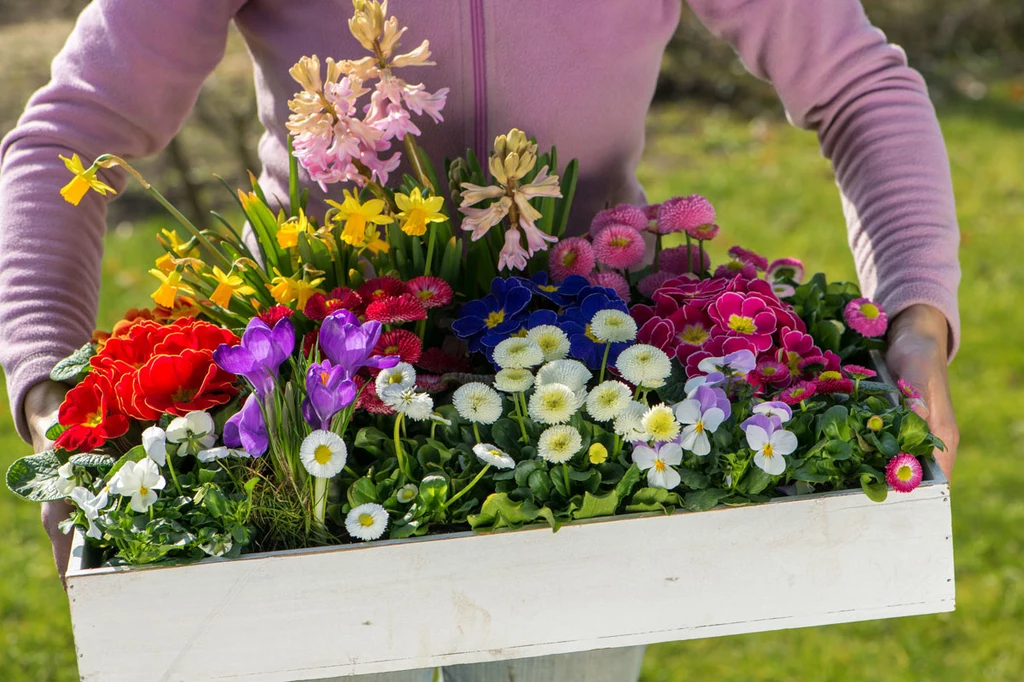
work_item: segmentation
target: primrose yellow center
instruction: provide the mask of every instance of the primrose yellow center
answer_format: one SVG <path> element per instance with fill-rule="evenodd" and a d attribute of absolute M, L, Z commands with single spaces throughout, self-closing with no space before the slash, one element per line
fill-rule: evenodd
<path fill-rule="evenodd" d="M 679 335 L 680 340 L 684 343 L 691 345 L 700 346 L 708 339 L 709 335 L 708 331 L 700 324 L 686 326 Z"/>
<path fill-rule="evenodd" d="M 897 478 L 902 482 L 906 482 L 911 480 L 913 476 L 913 471 L 911 467 L 907 465 L 903 465 L 898 468 L 896 474 Z"/>
<path fill-rule="evenodd" d="M 819 376 L 820 379 L 829 380 L 841 380 L 842 376 L 840 372 L 836 371 L 829 370 L 821 373 Z"/>
<path fill-rule="evenodd" d="M 631 245 L 631 240 L 627 237 L 617 237 L 610 240 L 609 244 L 614 247 L 623 247 Z"/>
<path fill-rule="evenodd" d="M 741 334 L 751 334 L 755 333 L 756 329 L 753 318 L 739 315 L 731 315 L 728 324 L 729 328 Z"/>
<path fill-rule="evenodd" d="M 656 471 L 660 472 L 664 472 L 666 469 L 666 465 L 663 460 L 656 459 L 654 463 L 654 467 Z"/>
<path fill-rule="evenodd" d="M 321 444 L 316 447 L 314 451 L 314 459 L 318 464 L 325 465 L 332 459 L 332 450 L 326 445 Z"/>
<path fill-rule="evenodd" d="M 865 303 L 860 306 L 860 311 L 866 318 L 870 319 L 874 319 L 878 318 L 880 313 L 879 308 L 875 305 L 871 303 Z"/>
<path fill-rule="evenodd" d="M 764 445 L 763 451 L 765 458 L 770 458 L 774 456 L 772 443 L 768 443 Z"/>
<path fill-rule="evenodd" d="M 547 293 L 551 293 L 558 290 L 558 285 L 539 285 L 538 289 Z"/>
<path fill-rule="evenodd" d="M 586 337 L 595 343 L 603 344 L 605 342 L 595 336 L 592 332 L 591 325 L 587 324 L 585 331 Z"/>
<path fill-rule="evenodd" d="M 103 416 L 101 412 L 97 411 L 97 412 L 90 415 L 89 416 L 84 423 L 84 426 L 94 428 L 100 425 L 103 420 Z"/>
<path fill-rule="evenodd" d="M 571 250 L 565 253 L 562 257 L 562 265 L 565 267 L 570 267 L 576 263 L 577 257 L 576 253 Z"/>
<path fill-rule="evenodd" d="M 370 527 L 374 524 L 374 520 L 373 515 L 364 513 L 359 516 L 358 520 L 361 525 L 365 527 Z"/>
<path fill-rule="evenodd" d="M 504 320 L 504 310 L 499 310 L 490 313 L 486 319 L 485 323 L 488 328 L 493 328 L 501 324 Z"/>

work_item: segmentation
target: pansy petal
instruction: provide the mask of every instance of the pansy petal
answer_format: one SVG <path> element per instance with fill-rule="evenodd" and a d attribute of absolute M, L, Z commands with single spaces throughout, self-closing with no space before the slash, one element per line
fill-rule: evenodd
<path fill-rule="evenodd" d="M 769 443 L 769 437 L 767 431 L 761 427 L 756 425 L 751 425 L 747 427 L 745 434 L 747 442 L 750 448 L 754 450 L 761 450 L 765 444 Z"/>
<path fill-rule="evenodd" d="M 642 446 L 633 449 L 632 455 L 633 461 L 643 470 L 652 468 L 657 457 L 656 451 L 646 446 Z"/>
<path fill-rule="evenodd" d="M 779 455 L 788 455 L 795 451 L 798 445 L 798 441 L 795 435 L 791 432 L 783 430 L 779 430 L 774 432 L 771 436 L 770 441 L 773 447 L 773 452 Z"/>
<path fill-rule="evenodd" d="M 687 399 L 677 404 L 674 409 L 675 416 L 680 423 L 685 424 L 694 424 L 701 418 L 700 401 L 695 399 Z"/>
<path fill-rule="evenodd" d="M 681 446 L 675 443 L 670 442 L 662 445 L 658 452 L 659 456 L 666 464 L 675 466 L 681 464 L 683 452 Z"/>
<path fill-rule="evenodd" d="M 725 413 L 717 407 L 713 407 L 704 412 L 703 417 L 704 431 L 714 433 L 726 418 Z"/>

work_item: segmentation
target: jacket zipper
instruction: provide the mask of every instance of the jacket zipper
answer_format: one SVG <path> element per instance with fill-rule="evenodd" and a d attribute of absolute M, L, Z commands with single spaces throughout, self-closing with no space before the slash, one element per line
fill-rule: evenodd
<path fill-rule="evenodd" d="M 484 20 L 483 11 L 483 0 L 470 0 L 470 9 L 473 67 L 474 111 L 474 149 L 484 168 L 487 167 L 486 159 L 488 154 L 486 72 Z"/>

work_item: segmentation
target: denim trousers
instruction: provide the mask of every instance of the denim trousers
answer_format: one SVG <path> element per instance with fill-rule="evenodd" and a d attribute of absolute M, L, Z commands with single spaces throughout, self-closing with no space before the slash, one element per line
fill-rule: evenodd
<path fill-rule="evenodd" d="M 645 646 L 628 647 L 491 662 L 447 666 L 442 669 L 442 682 L 635 682 L 639 679 Z M 433 682 L 434 669 L 421 669 L 408 671 L 333 678 L 319 682 Z"/>

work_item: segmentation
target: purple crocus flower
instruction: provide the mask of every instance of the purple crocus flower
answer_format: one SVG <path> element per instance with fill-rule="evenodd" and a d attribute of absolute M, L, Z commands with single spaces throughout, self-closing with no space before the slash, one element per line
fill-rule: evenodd
<path fill-rule="evenodd" d="M 319 347 L 325 357 L 334 365 L 344 368 L 347 378 L 352 378 L 360 368 L 365 366 L 383 369 L 392 367 L 398 364 L 400 358 L 396 356 L 379 356 L 371 357 L 382 331 L 382 324 L 373 320 L 361 324 L 356 316 L 346 310 L 340 310 L 331 314 L 323 321 L 319 335 Z"/>
<path fill-rule="evenodd" d="M 323 362 L 311 365 L 306 376 L 306 386 L 307 398 L 303 401 L 302 410 L 304 418 L 314 429 L 329 430 L 331 421 L 337 413 L 352 403 L 357 393 L 357 385 L 348 377 L 345 367 L 333 364 L 328 359 Z"/>
<path fill-rule="evenodd" d="M 247 379 L 261 398 L 267 395 L 273 390 L 280 366 L 293 352 L 295 345 L 295 333 L 293 324 L 289 318 L 280 319 L 272 329 L 259 318 L 253 318 L 248 324 L 239 345 L 231 347 L 223 344 L 214 351 L 214 359 L 218 366 L 227 371 Z"/>
<path fill-rule="evenodd" d="M 253 457 L 260 457 L 267 451 L 269 440 L 261 409 L 260 404 L 255 394 L 250 394 L 240 410 L 229 418 L 225 424 L 222 437 L 224 445 L 230 448 L 242 448 Z"/>

